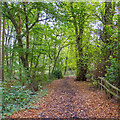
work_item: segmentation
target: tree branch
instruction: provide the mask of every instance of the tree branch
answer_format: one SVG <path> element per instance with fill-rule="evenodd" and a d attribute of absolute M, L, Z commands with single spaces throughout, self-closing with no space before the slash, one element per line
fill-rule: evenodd
<path fill-rule="evenodd" d="M 38 64 L 38 60 L 41 54 L 40 52 L 39 55 L 37 57 L 37 63 L 35 64 L 35 68 L 37 68 Z"/>
<path fill-rule="evenodd" d="M 32 25 L 28 28 L 28 30 L 27 30 L 23 33 L 22 37 L 28 32 L 29 32 L 30 29 L 32 29 L 38 21 L 39 17 L 39 13 L 37 13 L 37 15 L 36 19 Z"/>
<path fill-rule="evenodd" d="M 104 23 L 102 19 L 100 18 L 101 17 L 96 14 L 92 14 L 95 16 L 103 23 Z"/>
<path fill-rule="evenodd" d="M 18 33 L 18 26 L 12 14 L 11 13 L 9 8 L 7 2 L 4 2 L 4 4 L 8 11 L 9 16 L 7 16 L 12 22 L 15 28 L 17 33 Z"/>
<path fill-rule="evenodd" d="M 29 28 L 29 30 L 32 29 L 37 22 L 42 21 L 49 19 L 50 18 L 46 18 L 44 19 L 38 20 L 39 18 L 39 14 L 38 12 L 36 20 Z"/>
<path fill-rule="evenodd" d="M 46 19 L 37 20 L 39 21 L 43 21 L 51 18 L 44 18 Z"/>
<path fill-rule="evenodd" d="M 29 31 L 34 27 L 37 22 L 42 21 L 49 19 L 51 18 L 47 18 L 39 20 L 39 13 L 37 13 L 37 15 L 36 19 L 32 25 L 28 28 L 28 31 L 25 31 L 22 36 L 22 37 Z"/>
<path fill-rule="evenodd" d="M 38 21 L 39 17 L 39 13 L 37 13 L 37 15 L 36 19 L 32 25 L 28 28 L 28 30 L 32 29 L 34 26 Z"/>

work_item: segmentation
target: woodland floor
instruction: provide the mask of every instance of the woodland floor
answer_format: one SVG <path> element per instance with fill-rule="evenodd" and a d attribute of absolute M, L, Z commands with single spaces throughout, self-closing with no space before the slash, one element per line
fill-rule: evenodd
<path fill-rule="evenodd" d="M 119 113 L 119 103 L 113 99 L 108 100 L 105 95 L 103 91 L 103 93 L 99 90 L 95 89 L 90 82 L 84 82 L 74 81 L 75 78 L 73 77 L 65 77 L 65 78 L 57 80 L 56 80 L 52 82 L 45 87 L 47 87 L 49 92 L 47 96 L 38 99 L 40 101 L 33 105 L 39 107 L 35 109 L 36 108 L 27 109 L 25 110 L 12 115 L 10 118 L 120 118 Z"/>

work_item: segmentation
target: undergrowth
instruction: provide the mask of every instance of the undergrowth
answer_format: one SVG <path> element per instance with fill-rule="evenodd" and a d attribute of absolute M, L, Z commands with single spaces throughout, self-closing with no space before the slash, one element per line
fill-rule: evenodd
<path fill-rule="evenodd" d="M 34 108 L 33 104 L 34 102 L 35 104 L 36 100 L 38 94 L 34 94 L 24 86 L 19 85 L 19 84 L 16 86 L 12 86 L 8 87 L 6 82 L 4 82 L 3 85 L 3 91 L 2 102 L 3 100 L 2 105 L 2 115 L 4 119 L 6 115 L 7 116 L 11 116 L 10 115 L 19 111 L 24 110 L 28 108 Z M 45 89 L 40 89 L 39 92 L 38 91 L 40 97 L 45 96 L 47 94 L 47 90 Z"/>

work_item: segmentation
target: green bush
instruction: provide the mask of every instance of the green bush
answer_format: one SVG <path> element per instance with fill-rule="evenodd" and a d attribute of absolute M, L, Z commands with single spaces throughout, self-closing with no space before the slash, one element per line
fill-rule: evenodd
<path fill-rule="evenodd" d="M 109 59 L 111 60 L 107 60 L 110 62 L 110 66 L 106 66 L 107 70 L 107 73 L 105 74 L 105 78 L 112 83 L 113 83 L 117 84 L 119 81 L 118 77 L 119 69 L 119 62 L 115 57 L 114 59 L 111 55 Z"/>
<path fill-rule="evenodd" d="M 59 78 L 57 79 L 63 78 L 62 71 L 60 70 L 54 70 L 52 74 L 55 78 Z"/>
<path fill-rule="evenodd" d="M 86 76 L 89 80 L 90 79 L 92 78 L 92 73 L 87 73 Z"/>
<path fill-rule="evenodd" d="M 24 86 L 20 86 L 22 85 L 15 86 L 7 87 L 7 83 L 4 82 L 3 85 L 3 103 L 2 105 L 3 109 L 2 113 L 3 111 L 3 116 L 7 115 L 11 115 L 9 114 L 16 112 L 25 108 L 25 105 L 27 108 L 27 104 L 31 102 L 29 101 L 32 101 L 33 96 L 31 91 L 30 90 L 26 90 L 26 87 Z"/>
<path fill-rule="evenodd" d="M 38 81 L 38 85 L 44 86 L 43 85 L 48 82 L 48 79 L 46 74 L 39 74 L 37 75 L 36 76 L 35 81 Z"/>

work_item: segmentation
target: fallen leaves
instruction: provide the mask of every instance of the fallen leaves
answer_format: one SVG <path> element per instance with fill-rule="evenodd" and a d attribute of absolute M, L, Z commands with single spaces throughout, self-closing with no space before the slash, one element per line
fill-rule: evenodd
<path fill-rule="evenodd" d="M 79 81 L 81 82 L 75 81 L 74 82 L 74 77 L 70 77 L 69 79 L 63 78 L 65 79 L 56 80 L 46 86 L 48 89 L 48 95 L 43 97 L 44 98 L 39 98 L 39 101 L 41 101 L 33 105 L 38 107 L 36 108 L 38 109 L 33 108 L 23 111 L 17 113 L 10 116 L 8 117 L 15 118 L 59 118 L 116 118 L 120 117 L 118 112 L 119 110 L 118 105 L 120 105 L 116 102 L 113 102 L 113 100 L 107 100 L 104 93 L 102 93 L 98 90 L 94 89 L 95 90 L 91 90 L 92 84 L 85 82 Z"/>

